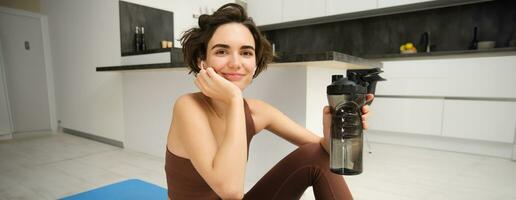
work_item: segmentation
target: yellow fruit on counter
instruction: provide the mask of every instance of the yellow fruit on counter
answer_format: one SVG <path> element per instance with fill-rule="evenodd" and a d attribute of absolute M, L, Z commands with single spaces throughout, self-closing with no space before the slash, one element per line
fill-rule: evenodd
<path fill-rule="evenodd" d="M 405 47 L 407 49 L 413 49 L 414 47 L 413 43 L 410 43 L 410 42 L 406 44 Z"/>
<path fill-rule="evenodd" d="M 400 47 L 400 51 L 402 54 L 417 53 L 417 50 L 413 43 L 409 42 L 406 43 L 401 45 Z"/>

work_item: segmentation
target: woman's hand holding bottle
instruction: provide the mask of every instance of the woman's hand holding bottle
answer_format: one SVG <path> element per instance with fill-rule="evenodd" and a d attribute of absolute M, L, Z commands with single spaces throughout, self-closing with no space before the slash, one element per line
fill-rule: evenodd
<path fill-rule="evenodd" d="M 323 143 L 322 142 L 323 146 L 327 151 L 329 148 L 329 142 L 331 138 L 331 121 L 332 119 L 331 110 L 329 106 L 325 106 L 323 109 L 323 132 L 324 136 Z M 361 115 L 362 125 L 363 129 L 368 129 L 367 119 L 369 115 L 369 105 L 365 105 L 361 107 L 362 113 L 362 117 Z M 367 94 L 366 98 L 366 102 L 370 102 L 374 99 L 374 95 L 372 94 Z"/>

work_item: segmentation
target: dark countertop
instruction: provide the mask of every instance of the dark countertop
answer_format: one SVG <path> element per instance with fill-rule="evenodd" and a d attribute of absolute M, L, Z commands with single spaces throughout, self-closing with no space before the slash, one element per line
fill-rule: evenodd
<path fill-rule="evenodd" d="M 152 69 L 156 69 L 175 68 L 182 68 L 184 67 L 184 63 L 177 64 L 173 63 L 153 63 L 151 64 L 147 64 L 131 65 L 113 66 L 97 67 L 96 70 L 97 72 L 104 71 L 114 71 L 133 70 L 137 70 Z"/>
<path fill-rule="evenodd" d="M 489 56 L 516 55 L 516 47 L 506 47 L 504 48 L 499 48 L 476 50 L 466 50 L 444 51 L 439 51 L 426 53 L 426 52 L 417 53 L 409 54 L 402 54 L 398 53 L 390 54 L 365 55 L 361 57 L 372 60 L 396 60 L 419 59 L 428 59 L 446 57 L 482 57 Z"/>
<path fill-rule="evenodd" d="M 301 65 L 337 67 L 358 69 L 363 68 L 382 68 L 382 62 L 373 61 L 349 55 L 333 51 L 329 51 L 327 52 L 305 53 L 291 53 L 277 52 L 276 57 L 271 65 L 273 66 L 277 64 L 282 65 Z M 134 65 L 112 66 L 107 66 L 97 67 L 95 71 L 111 71 L 134 70 L 156 69 L 173 68 L 182 68 L 187 66 L 182 59 L 182 53 L 180 48 L 174 48 L 171 52 L 171 58 L 172 62 L 168 63 L 158 63 Z"/>

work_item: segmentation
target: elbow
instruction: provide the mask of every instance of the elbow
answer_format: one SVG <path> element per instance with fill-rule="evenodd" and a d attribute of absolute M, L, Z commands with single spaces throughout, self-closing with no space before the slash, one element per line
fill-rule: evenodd
<path fill-rule="evenodd" d="M 243 187 L 236 186 L 235 184 L 221 183 L 218 188 L 218 192 L 217 192 L 220 197 L 221 198 L 226 200 L 227 199 L 243 199 L 244 195 Z"/>

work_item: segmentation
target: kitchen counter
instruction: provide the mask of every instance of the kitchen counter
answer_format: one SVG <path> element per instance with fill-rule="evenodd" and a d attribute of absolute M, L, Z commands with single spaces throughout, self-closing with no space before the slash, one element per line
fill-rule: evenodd
<path fill-rule="evenodd" d="M 328 51 L 326 52 L 304 53 L 293 53 L 277 52 L 276 58 L 274 60 L 269 66 L 319 66 L 349 69 L 358 69 L 381 68 L 383 63 L 349 55 L 334 51 Z M 96 71 L 112 71 L 135 70 L 157 69 L 176 68 L 183 68 L 187 66 L 182 59 L 182 53 L 180 48 L 174 48 L 171 52 L 171 63 L 157 63 L 133 65 L 111 66 L 96 67 Z"/>
<path fill-rule="evenodd" d="M 447 57 L 452 58 L 457 58 L 480 57 L 499 56 L 516 55 L 516 47 L 508 47 L 504 48 L 499 48 L 476 50 L 466 50 L 444 51 L 438 51 L 426 53 L 426 52 L 407 54 L 394 53 L 390 54 L 366 55 L 361 57 L 371 60 L 380 60 L 384 61 L 391 60 L 413 60 L 424 59 L 443 58 Z"/>

